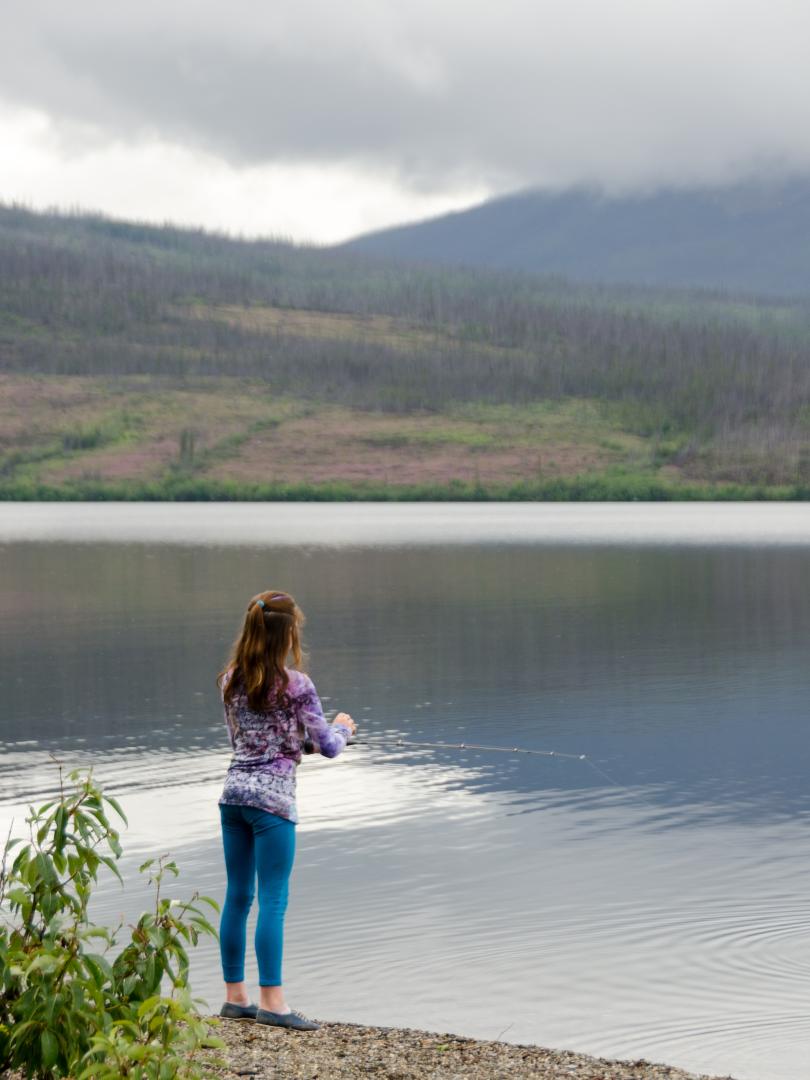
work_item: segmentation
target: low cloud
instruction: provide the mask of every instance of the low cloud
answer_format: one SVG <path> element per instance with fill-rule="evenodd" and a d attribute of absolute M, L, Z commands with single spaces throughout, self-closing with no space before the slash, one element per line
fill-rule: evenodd
<path fill-rule="evenodd" d="M 794 167 L 810 165 L 810 100 L 806 62 L 810 8 L 788 0 L 648 0 L 502 0 L 498 5 L 442 0 L 365 0 L 340 4 L 302 0 L 244 0 L 226 5 L 187 0 L 116 4 L 30 2 L 19 6 L 0 52 L 0 91 L 8 101 L 39 107 L 80 132 L 89 125 L 118 138 L 159 137 L 209 150 L 236 164 L 299 161 L 372 163 L 397 170 L 414 184 L 434 187 L 472 175 L 489 182 L 542 183 L 593 179 L 626 184 L 720 176 L 764 162 Z"/>
<path fill-rule="evenodd" d="M 0 48 L 0 99 L 11 107 L 49 117 L 62 161 L 117 146 L 176 146 L 239 170 L 308 168 L 378 176 L 422 199 L 533 186 L 556 187 L 585 183 L 622 191 L 666 185 L 723 182 L 762 173 L 810 172 L 810 103 L 805 48 L 810 32 L 810 7 L 792 0 L 508 0 L 484 5 L 455 0 L 272 0 L 235 0 L 227 5 L 196 0 L 53 3 L 49 0 L 31 0 L 6 17 Z"/>

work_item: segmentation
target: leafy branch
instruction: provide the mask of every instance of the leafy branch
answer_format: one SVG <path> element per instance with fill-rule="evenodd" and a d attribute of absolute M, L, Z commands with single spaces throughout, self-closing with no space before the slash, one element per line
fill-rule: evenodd
<path fill-rule="evenodd" d="M 113 812 L 126 824 L 125 812 L 113 797 L 105 794 L 89 772 L 70 771 L 66 785 L 61 764 L 54 759 L 59 773 L 59 798 L 28 810 L 28 842 L 7 835 L 0 862 L 0 905 L 9 915 L 0 932 L 0 1068 L 23 1068 L 28 1077 L 106 1080 L 197 1080 L 221 1063 L 200 1061 L 199 1050 L 224 1045 L 210 1034 L 188 986 L 189 947 L 197 944 L 201 934 L 217 936 L 204 908 L 219 909 L 215 901 L 196 892 L 184 902 L 161 894 L 166 877 L 178 877 L 179 868 L 166 854 L 139 867 L 155 888 L 155 906 L 127 928 L 130 938 L 116 954 L 123 923 L 112 929 L 96 925 L 88 918 L 88 904 L 102 866 L 122 880 L 116 864 L 122 853 L 119 834 L 110 821 Z"/>

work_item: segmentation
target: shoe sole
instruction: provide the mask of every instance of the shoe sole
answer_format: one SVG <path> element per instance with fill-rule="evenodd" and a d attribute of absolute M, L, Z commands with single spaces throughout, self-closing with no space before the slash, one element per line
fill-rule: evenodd
<path fill-rule="evenodd" d="M 279 1029 L 300 1033 L 309 1033 L 320 1030 L 320 1025 L 314 1028 L 305 1028 L 284 1024 L 271 1023 L 266 1021 L 257 1020 L 255 1021 L 259 1026 L 272 1027 Z"/>
<path fill-rule="evenodd" d="M 321 1029 L 319 1028 L 309 1029 L 295 1028 L 284 1025 L 274 1025 L 265 1023 L 260 1025 L 261 1026 L 274 1028 L 281 1030 L 292 1032 L 296 1034 L 312 1034 Z"/>

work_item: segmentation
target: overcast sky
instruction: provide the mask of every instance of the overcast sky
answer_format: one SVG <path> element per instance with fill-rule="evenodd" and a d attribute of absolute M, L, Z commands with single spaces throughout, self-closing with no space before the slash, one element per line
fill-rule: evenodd
<path fill-rule="evenodd" d="M 249 235 L 276 235 L 327 242 L 384 225 L 428 216 L 526 186 L 556 188 L 585 183 L 618 192 L 810 171 L 810 4 L 805 0 L 379 0 L 73 0 L 5 0 L 0 9 L 0 198 L 32 205 L 101 209 L 116 216 L 192 223 Z"/>

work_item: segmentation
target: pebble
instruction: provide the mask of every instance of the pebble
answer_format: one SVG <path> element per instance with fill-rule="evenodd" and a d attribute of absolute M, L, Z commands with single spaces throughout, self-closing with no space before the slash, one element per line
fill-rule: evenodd
<path fill-rule="evenodd" d="M 218 1057 L 224 1062 L 214 1074 L 220 1080 L 251 1077 L 257 1080 L 351 1080 L 369 1076 L 386 1080 L 591 1080 L 734 1080 L 730 1077 L 710 1077 L 643 1060 L 615 1061 L 535 1046 L 473 1039 L 447 1033 L 436 1033 L 404 1028 L 372 1027 L 353 1024 L 323 1023 L 317 1032 L 302 1032 L 211 1018 L 211 1032 L 226 1042 L 226 1050 L 202 1051 L 201 1058 L 209 1062 Z"/>

